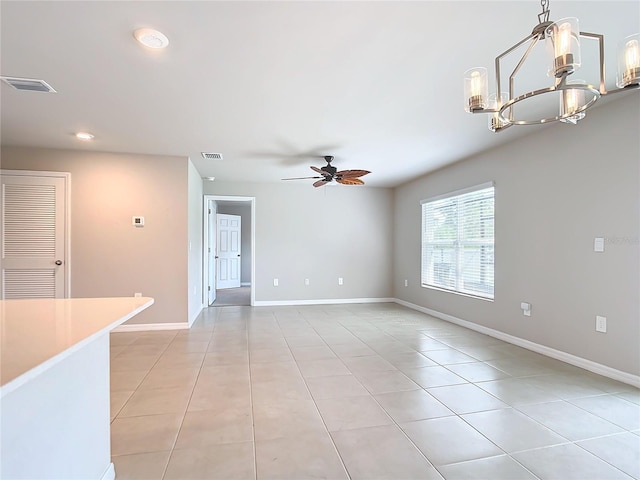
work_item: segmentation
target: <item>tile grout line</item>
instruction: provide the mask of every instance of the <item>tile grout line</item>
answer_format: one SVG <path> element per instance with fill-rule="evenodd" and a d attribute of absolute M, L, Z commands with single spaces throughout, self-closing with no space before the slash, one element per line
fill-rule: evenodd
<path fill-rule="evenodd" d="M 310 390 L 305 377 L 299 367 L 298 362 L 283 332 L 283 338 L 290 352 L 307 391 L 318 415 L 324 425 L 325 431 L 330 440 L 334 450 L 339 459 L 343 469 L 346 474 L 348 479 L 351 479 L 352 477 L 347 468 L 343 458 L 339 451 L 322 415 Z M 316 329 L 311 325 L 305 317 L 301 315 L 305 322 L 315 333 L 319 335 L 326 347 L 333 351 L 330 347 L 318 333 Z M 276 321 L 281 332 L 282 330 L 276 314 Z"/>
<path fill-rule="evenodd" d="M 157 359 L 145 374 L 134 390 L 132 391 L 130 395 L 120 408 L 117 413 L 110 422 L 110 425 L 117 419 L 122 411 L 145 380 L 148 376 L 159 360 L 160 358 L 166 351 L 171 342 L 169 342 L 166 346 L 161 352 Z M 111 394 L 111 383 L 110 385 L 110 396 Z M 127 348 L 131 346 L 133 344 L 129 344 Z M 141 335 L 137 335 L 138 339 Z M 116 357 L 122 353 L 121 351 Z M 122 418 L 127 418 L 125 417 L 119 417 Z"/>
<path fill-rule="evenodd" d="M 193 392 L 195 391 L 195 387 L 200 376 L 203 364 L 206 357 L 206 350 L 204 355 L 197 374 L 196 379 L 191 390 L 188 401 L 183 414 L 182 419 L 174 440 L 165 466 L 162 474 L 161 479 L 164 480 L 168 470 L 169 465 L 173 456 L 175 450 L 175 446 L 182 430 L 187 412 L 190 404 L 193 397 Z M 212 331 L 211 337 L 208 345 L 211 343 L 213 336 L 213 332 L 215 329 L 215 320 L 214 322 L 214 328 Z"/>
<path fill-rule="evenodd" d="M 247 357 L 248 361 L 247 366 L 249 374 L 249 398 L 251 414 L 252 445 L 253 449 L 254 471 L 254 479 L 257 480 L 258 476 L 257 455 L 257 442 L 255 434 L 255 418 L 252 383 L 251 362 L 251 352 L 249 334 L 249 322 L 245 320 L 245 335 L 247 343 Z"/>
<path fill-rule="evenodd" d="M 437 467 L 417 445 L 408 435 L 396 421 L 384 408 L 375 397 L 367 387 L 363 385 L 365 389 L 369 391 L 370 396 L 374 401 L 389 418 L 401 433 L 409 442 L 416 450 L 436 472 L 444 478 L 444 476 Z M 420 385 L 415 382 L 417 386 L 428 394 L 424 388 Z M 366 341 L 361 339 L 368 347 L 373 349 Z M 357 378 L 354 373 L 353 374 L 347 365 L 347 368 L 357 380 Z M 412 381 L 409 377 L 398 369 L 396 370 L 399 371 L 408 378 Z M 383 358 L 377 351 L 376 354 Z M 437 401 L 442 404 L 441 402 L 433 397 Z M 447 409 L 446 405 L 443 404 Z M 455 416 L 455 412 L 451 411 L 453 412 Z M 372 428 L 371 426 L 367 428 Z"/>

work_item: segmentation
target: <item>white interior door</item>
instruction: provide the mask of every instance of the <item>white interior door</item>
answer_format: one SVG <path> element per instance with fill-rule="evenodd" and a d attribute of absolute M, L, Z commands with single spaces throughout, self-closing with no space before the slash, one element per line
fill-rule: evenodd
<path fill-rule="evenodd" d="M 216 233 L 217 211 L 217 203 L 213 200 L 208 200 L 208 215 L 207 219 L 208 225 L 208 234 L 209 244 L 207 247 L 208 263 L 208 283 L 207 287 L 208 291 L 208 305 L 212 305 L 216 299 Z"/>
<path fill-rule="evenodd" d="M 217 288 L 220 289 L 241 287 L 241 217 L 235 215 L 217 214 Z"/>
<path fill-rule="evenodd" d="M 30 298 L 63 298 L 68 295 L 66 245 L 67 176 L 63 174 L 53 175 L 40 175 L 36 172 L 19 172 L 3 171 L 2 178 L 0 236 L 2 240 L 1 253 L 1 299 Z"/>

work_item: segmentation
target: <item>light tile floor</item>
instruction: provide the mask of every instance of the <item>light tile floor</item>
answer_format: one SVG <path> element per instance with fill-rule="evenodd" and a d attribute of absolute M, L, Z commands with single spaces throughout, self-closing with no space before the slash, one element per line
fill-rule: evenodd
<path fill-rule="evenodd" d="M 118 480 L 309 479 L 524 479 L 591 480 L 640 478 L 640 390 L 632 387 L 394 304 L 269 307 L 225 307 L 205 309 L 190 330 L 111 334 L 112 454 Z"/>

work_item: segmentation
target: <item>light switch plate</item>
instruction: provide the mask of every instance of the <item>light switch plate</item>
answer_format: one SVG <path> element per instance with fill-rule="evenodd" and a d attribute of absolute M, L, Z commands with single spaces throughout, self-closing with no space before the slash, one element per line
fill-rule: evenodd
<path fill-rule="evenodd" d="M 596 237 L 594 240 L 594 252 L 604 252 L 604 238 L 600 237 Z"/>

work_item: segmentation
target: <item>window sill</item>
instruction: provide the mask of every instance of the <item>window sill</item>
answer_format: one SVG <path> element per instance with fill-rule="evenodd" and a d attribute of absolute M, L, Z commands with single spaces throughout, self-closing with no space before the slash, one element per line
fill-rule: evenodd
<path fill-rule="evenodd" d="M 495 300 L 495 298 L 491 298 L 460 292 L 437 287 L 423 284 L 422 283 L 420 287 L 432 290 L 452 294 L 459 296 L 485 301 L 493 303 Z"/>

